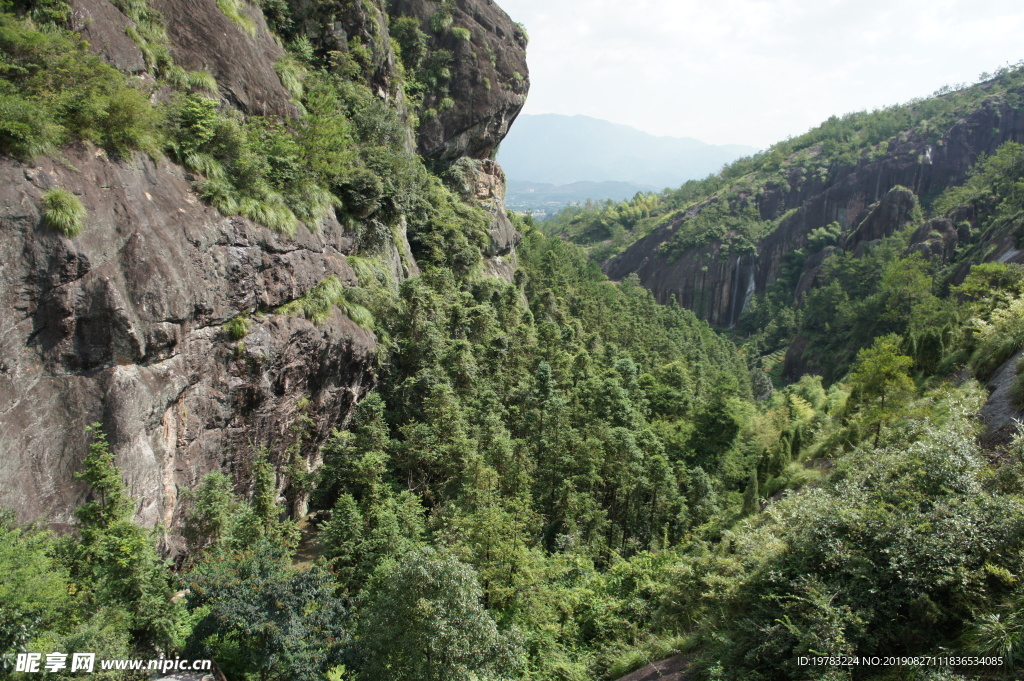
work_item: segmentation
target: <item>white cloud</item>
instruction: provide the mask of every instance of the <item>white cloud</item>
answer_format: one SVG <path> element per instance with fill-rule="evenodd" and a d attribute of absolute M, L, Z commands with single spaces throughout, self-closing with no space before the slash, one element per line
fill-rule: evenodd
<path fill-rule="evenodd" d="M 591 0 L 583 4 L 561 0 L 497 0 L 512 18 L 525 24 L 530 35 L 528 55 L 532 84 L 527 113 L 579 113 L 631 125 L 658 134 L 695 137 L 711 143 L 740 143 L 766 146 L 787 136 L 802 133 L 830 115 L 886 106 L 929 94 L 943 85 L 975 80 L 979 74 L 1024 59 L 1019 37 L 1024 29 L 1024 6 L 1017 0 L 683 0 Z"/>

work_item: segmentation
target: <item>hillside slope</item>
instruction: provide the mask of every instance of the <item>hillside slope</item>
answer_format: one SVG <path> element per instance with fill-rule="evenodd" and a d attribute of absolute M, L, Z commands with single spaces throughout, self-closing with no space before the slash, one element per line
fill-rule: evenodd
<path fill-rule="evenodd" d="M 73 479 L 88 443 L 85 425 L 102 423 L 147 525 L 173 526 L 180 518 L 179 489 L 187 489 L 209 470 L 230 470 L 246 485 L 259 451 L 295 449 L 307 466 L 316 467 L 320 445 L 376 381 L 374 324 L 354 322 L 335 305 L 324 319 L 281 312 L 326 281 L 339 282 L 351 300 L 368 281 L 352 264 L 367 261 L 393 285 L 420 272 L 416 259 L 441 251 L 460 257 L 448 238 L 430 231 L 458 205 L 474 223 L 472 243 L 462 240 L 465 263 L 509 278 L 517 234 L 505 214 L 503 173 L 489 157 L 526 99 L 525 40 L 517 26 L 493 3 L 469 1 L 443 9 L 460 32 L 431 30 L 431 2 L 307 4 L 288 14 L 241 3 L 232 15 L 214 0 L 76 1 L 28 4 L 18 15 L 3 14 L 3 48 L 17 66 L 5 71 L 4 110 L 11 114 L 0 130 L 2 188 L 0 192 L 0 349 L 0 502 L 22 517 L 66 524 L 88 490 Z M 423 168 L 424 160 L 442 170 L 458 160 L 459 178 L 445 188 Z M 306 493 L 286 490 L 281 490 L 301 515 Z M 293 425 L 304 417 L 316 425 L 298 434 Z"/>
<path fill-rule="evenodd" d="M 615 279 L 635 272 L 661 301 L 674 298 L 717 326 L 734 326 L 753 295 L 767 290 L 781 276 L 786 255 L 807 245 L 810 232 L 837 222 L 841 230 L 839 241 L 850 247 L 888 235 L 902 225 L 898 215 L 874 220 L 870 231 L 859 229 L 873 208 L 896 186 L 903 186 L 926 200 L 965 180 L 969 169 L 984 154 L 992 154 L 1006 141 L 1024 141 L 1024 111 L 1021 104 L 1024 77 L 1019 69 L 967 90 L 881 112 L 830 120 L 817 129 L 731 167 L 715 178 L 664 196 L 659 218 L 641 237 L 608 261 L 604 269 Z"/>

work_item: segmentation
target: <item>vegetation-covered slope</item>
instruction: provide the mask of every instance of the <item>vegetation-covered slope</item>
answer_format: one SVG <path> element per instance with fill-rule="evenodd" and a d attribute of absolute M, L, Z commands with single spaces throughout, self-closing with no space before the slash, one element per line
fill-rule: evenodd
<path fill-rule="evenodd" d="M 692 678 L 746 681 L 797 679 L 1013 679 L 1021 672 L 1024 451 L 1018 438 L 982 449 L 977 414 L 987 397 L 977 381 L 1020 355 L 1024 272 L 1012 263 L 980 263 L 1011 246 L 1021 211 L 1022 148 L 1005 144 L 966 179 L 925 203 L 940 218 L 927 223 L 912 189 L 884 190 L 852 230 L 824 225 L 787 257 L 789 267 L 739 321 L 751 325 L 740 349 L 676 303 L 660 304 L 635 276 L 611 283 L 584 251 L 516 218 L 518 267 L 506 278 L 485 275 L 495 249 L 494 206 L 463 190 L 481 166 L 442 141 L 445 123 L 419 140 L 431 163 L 411 153 L 414 120 L 406 104 L 425 115 L 442 91 L 419 98 L 431 61 L 409 61 L 419 84 L 376 95 L 367 84 L 387 88 L 387 54 L 357 43 L 342 54 L 326 35 L 307 32 L 289 4 L 263 7 L 301 67 L 282 66 L 282 83 L 303 74 L 292 120 L 247 113 L 197 92 L 204 78 L 159 84 L 155 98 L 122 93 L 140 86 L 86 54 L 67 31 L 66 7 L 54 2 L 47 13 L 7 4 L 4 103 L 36 111 L 4 134 L 7 154 L 64 153 L 75 159 L 101 156 L 82 139 L 127 157 L 137 148 L 185 165 L 206 201 L 294 234 L 290 239 L 238 219 L 207 243 L 183 231 L 180 244 L 143 222 L 135 230 L 174 251 L 194 239 L 206 249 L 233 248 L 287 283 L 274 288 L 214 260 L 209 286 L 249 285 L 276 302 L 245 305 L 227 294 L 199 313 L 189 290 L 167 319 L 197 326 L 223 380 L 190 401 L 223 437 L 221 464 L 200 479 L 166 477 L 180 499 L 163 532 L 182 538 L 176 564 L 160 558 L 170 544 L 133 521 L 150 492 L 126 485 L 121 472 L 141 459 L 121 413 L 88 432 L 73 464 L 83 491 L 61 537 L 5 514 L 0 525 L 0 647 L 5 677 L 33 677 L 12 668 L 18 653 L 95 652 L 98 658 L 211 657 L 229 680 L 614 679 L 655 657 L 686 653 Z M 39 195 L 44 214 L 5 222 L 4 241 L 64 255 L 71 282 L 38 276 L 54 316 L 73 326 L 92 309 L 60 308 L 55 292 L 71 286 L 112 241 L 133 255 L 115 229 L 88 221 L 99 208 L 87 191 Z M 89 361 L 72 375 L 119 377 L 132 337 L 147 340 L 128 360 L 151 383 L 170 359 L 143 313 L 163 304 L 155 288 L 136 299 L 108 288 L 83 299 L 137 315 L 110 318 L 115 340 L 44 321 L 41 363 L 70 355 Z M 334 7 L 391 22 L 402 62 L 419 46 L 464 39 L 456 22 L 467 5 L 443 2 L 417 18 L 377 15 L 364 3 Z M 679 190 L 679 219 L 743 250 L 747 211 L 716 211 L 700 192 L 752 179 L 747 172 Z M 831 371 L 773 391 L 757 359 L 799 334 Z M 137 103 L 141 134 L 117 147 L 107 136 L 116 97 Z M 147 427 L 165 441 L 210 448 L 215 438 L 190 440 L 163 411 Z M 354 361 L 316 334 L 370 338 L 374 350 Z M 54 88 L 34 85 L 55 63 L 82 75 Z M 848 133 L 870 141 L 886 119 L 852 117 Z M 819 655 L 856 655 L 854 666 L 800 663 Z M 663 198 L 643 197 L 616 211 L 656 212 Z M 12 146 L 36 138 L 33 120 L 54 125 L 46 145 Z M 100 102 L 85 120 L 61 97 Z M 1000 113 L 1015 107 L 1009 84 L 989 106 Z M 294 353 L 275 354 L 274 337 L 299 338 Z M 785 157 L 810 161 L 819 138 Z M 351 382 L 333 382 L 349 360 L 359 365 Z M 273 418 L 245 420 L 267 403 L 278 406 Z M 224 3 L 221 10 L 243 18 L 253 7 Z M 128 671 L 97 669 L 107 679 L 132 678 Z M 686 214 L 686 191 L 706 210 Z M 159 171 L 139 154 L 144 173 Z M 4 159 L 24 176 L 33 169 Z"/>
<path fill-rule="evenodd" d="M 544 229 L 590 247 L 592 255 L 614 279 L 636 272 L 661 302 L 674 298 L 717 326 L 733 327 L 755 294 L 763 295 L 776 281 L 791 276 L 788 293 L 796 296 L 799 276 L 817 264 L 795 270 L 788 254 L 799 249 L 819 249 L 835 242 L 852 250 L 859 242 L 875 240 L 903 225 L 876 219 L 875 234 L 859 228 L 871 210 L 894 186 L 906 186 L 930 213 L 935 197 L 950 186 L 960 184 L 983 153 L 991 155 L 1006 141 L 1024 142 L 1024 117 L 1021 104 L 1022 70 L 1014 66 L 979 84 L 878 111 L 833 117 L 812 131 L 725 167 L 720 173 L 661 194 L 641 195 L 628 202 L 586 210 L 568 209 L 563 216 L 547 222 Z"/>

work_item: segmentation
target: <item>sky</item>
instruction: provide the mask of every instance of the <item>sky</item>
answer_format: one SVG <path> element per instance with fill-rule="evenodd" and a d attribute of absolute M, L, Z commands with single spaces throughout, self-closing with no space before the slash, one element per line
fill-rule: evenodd
<path fill-rule="evenodd" d="M 943 86 L 977 82 L 981 74 L 1024 59 L 1024 1 L 1012 0 L 496 0 L 513 19 L 525 25 L 530 39 L 527 55 L 532 87 L 523 113 L 581 114 L 632 126 L 656 135 L 692 137 L 711 144 L 743 144 L 761 148 L 806 131 L 832 115 L 878 108 L 928 96 Z"/>

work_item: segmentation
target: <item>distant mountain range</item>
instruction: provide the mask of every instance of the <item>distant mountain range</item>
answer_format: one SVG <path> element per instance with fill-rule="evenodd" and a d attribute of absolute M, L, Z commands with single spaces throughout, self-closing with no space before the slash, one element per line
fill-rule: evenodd
<path fill-rule="evenodd" d="M 580 115 L 520 115 L 501 145 L 498 158 L 509 180 L 509 206 L 531 204 L 533 199 L 544 198 L 548 204 L 558 196 L 567 197 L 562 204 L 583 199 L 626 198 L 637 191 L 677 187 L 687 180 L 704 177 L 719 170 L 724 164 L 755 152 L 756 148 L 739 145 L 710 145 L 695 139 L 657 136 L 627 126 Z"/>

